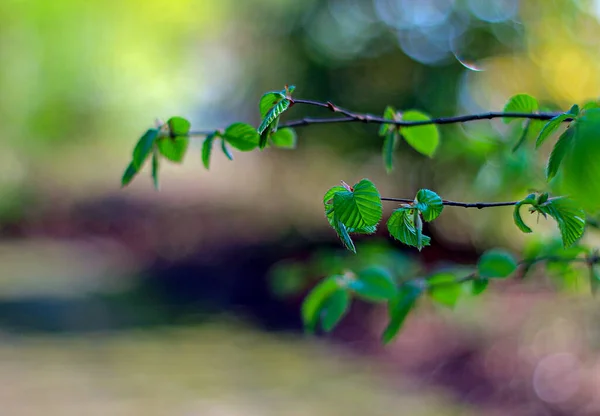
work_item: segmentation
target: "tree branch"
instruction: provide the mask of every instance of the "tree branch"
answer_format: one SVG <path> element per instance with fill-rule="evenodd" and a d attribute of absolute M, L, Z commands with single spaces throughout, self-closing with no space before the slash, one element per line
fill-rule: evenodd
<path fill-rule="evenodd" d="M 481 209 L 486 208 L 495 207 L 514 206 L 521 201 L 495 202 L 481 202 L 469 203 L 459 202 L 447 200 L 443 200 L 443 204 L 446 206 L 451 206 L 467 208 L 474 208 Z M 413 203 L 415 199 L 403 198 L 394 198 L 382 197 L 381 200 L 390 202 Z"/>

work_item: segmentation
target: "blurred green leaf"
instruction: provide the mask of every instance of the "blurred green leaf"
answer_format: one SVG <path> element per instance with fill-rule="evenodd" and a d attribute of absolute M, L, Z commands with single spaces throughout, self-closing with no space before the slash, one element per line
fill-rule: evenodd
<path fill-rule="evenodd" d="M 159 131 L 158 129 L 149 129 L 139 140 L 134 149 L 133 154 L 133 158 L 132 162 L 136 170 L 140 171 L 144 163 L 150 154 L 154 145 L 155 139 L 158 137 Z"/>
<path fill-rule="evenodd" d="M 472 294 L 474 295 L 478 295 L 484 292 L 487 288 L 489 284 L 489 280 L 486 278 L 478 277 L 472 281 Z"/>
<path fill-rule="evenodd" d="M 318 324 L 321 310 L 326 300 L 339 289 L 338 279 L 342 276 L 331 276 L 324 279 L 315 286 L 307 295 L 304 300 L 301 308 L 302 318 L 306 331 L 310 333 L 314 333 Z"/>
<path fill-rule="evenodd" d="M 322 323 L 322 327 L 325 332 L 329 332 L 335 328 L 348 311 L 350 304 L 350 297 L 348 293 L 345 289 L 340 288 L 335 291 L 326 299 L 322 305 L 320 312 Z"/>
<path fill-rule="evenodd" d="M 460 283 L 457 282 L 454 274 L 447 272 L 442 272 L 432 275 L 427 279 L 428 293 L 433 300 L 442 305 L 450 308 L 454 308 L 462 291 Z"/>
<path fill-rule="evenodd" d="M 387 173 L 391 173 L 393 169 L 393 154 L 396 144 L 398 137 L 398 133 L 395 131 L 391 132 L 388 132 L 385 136 L 382 153 L 383 153 L 383 157 L 384 163 Z"/>
<path fill-rule="evenodd" d="M 332 221 L 330 222 L 333 228 L 336 232 L 339 237 L 346 248 L 356 254 L 356 249 L 346 227 L 338 218 L 334 217 Z"/>
<path fill-rule="evenodd" d="M 216 135 L 213 133 L 208 135 L 205 139 L 203 143 L 202 150 L 202 162 L 206 169 L 209 169 L 211 153 L 212 153 L 212 148 L 214 139 Z"/>
<path fill-rule="evenodd" d="M 437 126 L 433 123 L 428 125 L 410 127 L 402 127 L 400 131 L 402 136 L 411 147 L 420 153 L 432 158 L 439 144 L 439 134 Z M 402 121 L 426 121 L 431 119 L 427 114 L 414 110 L 410 110 L 402 113 Z"/>
<path fill-rule="evenodd" d="M 170 137 L 162 137 L 157 140 L 156 141 L 158 149 L 163 156 L 167 159 L 173 162 L 178 163 L 182 163 L 189 144 L 189 138 L 184 136 L 177 136 L 172 138 Z"/>
<path fill-rule="evenodd" d="M 515 152 L 523 145 L 527 138 L 530 128 L 531 124 L 531 120 L 527 120 L 525 123 L 525 127 L 524 127 L 520 137 L 519 139 L 512 149 L 513 154 Z"/>
<path fill-rule="evenodd" d="M 517 94 L 510 98 L 504 108 L 504 113 L 533 113 L 537 111 L 539 107 L 538 101 L 533 97 L 527 94 Z M 507 124 L 516 119 L 514 118 L 504 118 L 503 121 Z"/>
<path fill-rule="evenodd" d="M 259 143 L 259 135 L 255 128 L 248 124 L 239 122 L 232 124 L 226 128 L 223 134 L 224 139 L 234 148 L 240 151 L 250 151 L 256 148 Z"/>
<path fill-rule="evenodd" d="M 280 116 L 284 112 L 289 108 L 290 102 L 289 100 L 284 98 L 280 101 L 272 108 L 268 112 L 261 123 L 257 131 L 260 135 L 259 147 L 262 149 L 266 146 L 267 142 L 268 134 L 271 130 L 276 130 L 276 127 L 273 129 L 273 125 L 276 125 Z"/>
<path fill-rule="evenodd" d="M 524 205 L 531 204 L 536 204 L 535 195 L 532 194 L 523 200 L 518 202 L 514 207 L 513 214 L 513 218 L 515 223 L 520 230 L 525 233 L 530 233 L 532 232 L 531 228 L 527 226 L 523 220 L 520 212 L 520 208 Z"/>
<path fill-rule="evenodd" d="M 396 296 L 398 290 L 396 284 L 389 271 L 382 267 L 374 266 L 375 267 L 370 267 L 359 272 L 357 278 L 350 280 L 347 284 L 347 288 L 353 291 L 361 297 L 369 301 L 376 302 L 380 302 L 388 300 Z"/>
<path fill-rule="evenodd" d="M 171 117 L 167 122 L 171 136 L 187 136 L 190 130 L 191 126 L 190 122 L 184 118 L 180 117 Z"/>
<path fill-rule="evenodd" d="M 156 190 L 159 190 L 159 181 L 158 177 L 159 167 L 159 154 L 156 148 L 155 147 L 153 151 L 152 162 L 152 169 L 151 173 L 153 181 L 154 186 Z"/>
<path fill-rule="evenodd" d="M 127 186 L 133 179 L 138 172 L 133 163 L 134 162 L 130 162 L 123 174 L 121 182 L 122 186 L 123 187 Z"/>
<path fill-rule="evenodd" d="M 415 247 L 419 249 L 419 251 L 424 247 L 429 245 L 431 240 L 428 236 L 422 234 L 419 239 L 418 231 L 414 222 L 414 216 L 413 209 L 401 207 L 393 212 L 387 223 L 389 233 L 396 239 L 407 245 Z"/>
<path fill-rule="evenodd" d="M 297 136 L 295 130 L 292 128 L 283 128 L 278 130 L 273 134 L 271 136 L 271 141 L 275 147 L 291 149 L 295 149 L 297 144 Z"/>
<path fill-rule="evenodd" d="M 264 94 L 261 98 L 259 104 L 259 108 L 261 119 L 264 119 L 267 114 L 276 104 L 282 100 L 286 96 L 280 91 L 272 91 Z"/>
<path fill-rule="evenodd" d="M 394 130 L 396 130 L 396 126 L 392 124 L 381 124 L 379 130 L 379 136 L 384 137 L 382 136 L 386 136 L 389 133 Z M 396 111 L 393 106 L 387 106 L 385 110 L 384 111 L 383 118 L 389 120 L 393 120 L 395 119 Z"/>
<path fill-rule="evenodd" d="M 410 311 L 414 306 L 418 298 L 422 292 L 422 288 L 419 287 L 418 283 L 412 282 L 406 282 L 400 289 L 396 297 L 388 302 L 388 313 L 390 320 L 382 335 L 382 340 L 384 344 L 391 342 L 396 336 L 404 323 L 407 316 Z"/>
<path fill-rule="evenodd" d="M 422 189 L 418 191 L 416 197 L 417 205 L 417 209 L 422 213 L 423 218 L 426 222 L 430 222 L 436 219 L 440 215 L 443 210 L 443 201 L 441 197 L 436 193 L 430 190 L 426 189 Z"/>
<path fill-rule="evenodd" d="M 348 228 L 360 229 L 366 226 L 375 226 L 381 220 L 382 214 L 382 205 L 380 196 L 378 191 L 374 184 L 367 179 L 363 179 L 355 184 L 352 191 L 341 191 L 334 194 L 333 199 L 334 216 L 338 219 Z"/>
<path fill-rule="evenodd" d="M 561 114 L 548 121 L 548 122 L 541 131 L 536 141 L 536 148 L 540 147 L 546 139 L 560 127 L 564 121 L 568 119 L 574 117 L 570 114 Z"/>
<path fill-rule="evenodd" d="M 567 113 L 575 117 L 580 114 L 580 109 L 578 105 L 576 104 L 574 104 L 569 110 Z"/>
<path fill-rule="evenodd" d="M 515 271 L 517 267 L 517 263 L 513 256 L 506 251 L 498 249 L 491 249 L 484 253 L 480 258 L 478 264 L 478 274 L 483 278 L 506 278 Z"/>
<path fill-rule="evenodd" d="M 222 151 L 227 158 L 231 161 L 234 159 L 232 154 L 228 146 L 227 147 L 227 143 L 223 138 L 221 141 L 221 147 Z"/>
<path fill-rule="evenodd" d="M 549 215 L 555 219 L 558 225 L 563 240 L 564 248 L 569 247 L 582 237 L 585 227 L 585 214 L 583 210 L 577 206 L 576 202 L 564 197 L 549 200 L 543 205 L 538 207 L 538 211 Z"/>
<path fill-rule="evenodd" d="M 574 129 L 567 129 L 559 138 L 554 147 L 549 158 L 546 170 L 547 179 L 550 180 L 556 175 L 561 164 L 564 158 L 568 153 L 572 146 Z"/>

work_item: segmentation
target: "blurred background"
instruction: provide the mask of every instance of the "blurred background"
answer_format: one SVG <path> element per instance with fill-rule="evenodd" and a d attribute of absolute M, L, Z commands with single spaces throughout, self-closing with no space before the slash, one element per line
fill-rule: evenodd
<path fill-rule="evenodd" d="M 600 309 L 578 269 L 565 267 L 523 282 L 503 282 L 478 299 L 464 298 L 452 312 L 423 302 L 392 345 L 381 347 L 378 336 L 386 323 L 386 309 L 357 303 L 338 329 L 326 337 L 304 337 L 298 310 L 306 289 L 328 273 L 357 264 L 384 264 L 401 274 L 417 274 L 448 264 L 472 265 L 483 250 L 497 245 L 519 252 L 557 244 L 555 224 L 540 220 L 531 236 L 520 233 L 512 222 L 511 208 L 475 211 L 448 208 L 427 231 L 434 243 L 419 254 L 387 239 L 385 232 L 359 241 L 358 256 L 348 256 L 323 217 L 321 198 L 329 187 L 369 177 L 387 197 L 410 197 L 426 186 L 446 198 L 464 201 L 496 201 L 523 197 L 532 189 L 544 190 L 544 158 L 551 147 L 534 152 L 531 138 L 517 153 L 510 152 L 520 133 L 519 121 L 506 125 L 499 120 L 440 127 L 442 142 L 434 159 L 428 159 L 400 144 L 391 176 L 385 173 L 376 126 L 348 124 L 300 127 L 298 149 L 236 153 L 233 163 L 215 151 L 210 172 L 201 168 L 200 140 L 194 141 L 182 166 L 162 164 L 160 192 L 155 192 L 146 170 L 128 187 L 120 190 L 120 179 L 137 138 L 159 118 L 186 116 L 197 129 L 219 128 L 235 121 L 259 124 L 258 101 L 263 92 L 295 84 L 295 97 L 332 102 L 352 110 L 382 114 L 386 105 L 423 111 L 437 117 L 501 109 L 512 94 L 524 92 L 537 97 L 546 109 L 557 110 L 598 97 L 600 89 L 600 0 L 301 0 L 90 0 L 3 0 L 0 4 L 0 92 L 0 402 L 2 415 L 390 415 L 600 415 Z M 330 116 L 321 109 L 296 106 L 285 117 Z M 586 242 L 598 243 L 591 233 Z"/>

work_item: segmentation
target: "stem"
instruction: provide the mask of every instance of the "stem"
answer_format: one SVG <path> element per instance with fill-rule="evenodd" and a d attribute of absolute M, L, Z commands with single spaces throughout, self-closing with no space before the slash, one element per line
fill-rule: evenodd
<path fill-rule="evenodd" d="M 514 206 L 521 201 L 495 202 L 483 202 L 467 203 L 447 200 L 443 200 L 443 205 L 447 206 L 451 206 L 467 208 L 474 208 L 481 209 L 486 208 L 495 207 Z M 413 199 L 403 198 L 392 198 L 382 197 L 381 200 L 384 201 L 395 202 L 408 203 L 412 203 L 415 201 Z"/>

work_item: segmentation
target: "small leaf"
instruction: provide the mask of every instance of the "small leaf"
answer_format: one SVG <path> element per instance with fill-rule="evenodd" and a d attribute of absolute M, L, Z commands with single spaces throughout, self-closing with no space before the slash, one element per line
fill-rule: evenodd
<path fill-rule="evenodd" d="M 211 155 L 213 143 L 215 136 L 214 132 L 213 134 L 209 134 L 205 139 L 203 143 L 202 150 L 202 162 L 206 169 L 209 169 Z"/>
<path fill-rule="evenodd" d="M 393 124 L 381 124 L 379 130 L 379 136 L 383 137 L 396 128 L 397 127 Z M 384 119 L 391 120 L 395 120 L 396 110 L 391 106 L 387 106 L 384 112 L 383 117 Z"/>
<path fill-rule="evenodd" d="M 264 118 L 257 131 L 260 135 L 259 147 L 262 149 L 266 146 L 267 142 L 268 134 L 272 126 L 278 119 L 282 113 L 288 109 L 290 105 L 290 101 L 284 98 L 279 102 L 270 110 L 268 112 Z"/>
<path fill-rule="evenodd" d="M 223 134 L 224 139 L 234 148 L 240 151 L 250 151 L 256 148 L 259 143 L 259 135 L 254 127 L 248 124 L 238 122 L 240 123 L 234 123 L 226 128 Z"/>
<path fill-rule="evenodd" d="M 543 206 L 539 207 L 539 211 L 549 215 L 555 219 L 557 223 L 562 236 L 563 244 L 565 248 L 572 246 L 578 240 L 582 237 L 585 227 L 585 212 L 580 208 L 572 200 L 563 197 L 550 200 Z"/>
<path fill-rule="evenodd" d="M 363 270 L 358 274 L 357 278 L 349 281 L 347 287 L 361 297 L 369 301 L 378 302 L 389 300 L 396 296 L 398 291 L 396 284 L 389 271 L 381 267 L 375 266 Z"/>
<path fill-rule="evenodd" d="M 531 122 L 531 120 L 528 120 L 525 122 L 525 126 L 519 139 L 512 149 L 513 153 L 517 151 L 523 144 L 527 138 L 528 133 L 529 133 Z"/>
<path fill-rule="evenodd" d="M 517 262 L 511 254 L 503 250 L 497 249 L 493 249 L 484 253 L 480 258 L 478 264 L 478 272 L 480 277 L 485 278 L 506 278 L 516 270 L 517 266 Z"/>
<path fill-rule="evenodd" d="M 150 154 L 153 148 L 154 142 L 158 135 L 159 131 L 158 129 L 149 129 L 139 140 L 134 149 L 133 154 L 133 158 L 132 162 L 135 168 L 135 169 L 139 171 Z"/>
<path fill-rule="evenodd" d="M 484 292 L 487 288 L 489 284 L 489 279 L 485 278 L 478 277 L 472 281 L 472 294 L 474 295 L 478 295 Z"/>
<path fill-rule="evenodd" d="M 435 274 L 427 279 L 428 291 L 430 297 L 438 303 L 449 308 L 454 308 L 461 293 L 461 285 L 456 280 L 454 274 L 447 272 L 441 272 L 436 274 Z"/>
<path fill-rule="evenodd" d="M 579 115 L 580 109 L 578 105 L 576 104 L 574 104 L 569 110 L 567 113 L 575 117 L 578 115 Z"/>
<path fill-rule="evenodd" d="M 396 144 L 398 136 L 397 132 L 393 131 L 386 134 L 385 137 L 383 147 L 383 158 L 387 173 L 391 173 L 393 169 L 393 154 Z"/>
<path fill-rule="evenodd" d="M 567 129 L 559 138 L 554 147 L 549 158 L 546 170 L 547 179 L 550 180 L 556 175 L 564 157 L 568 153 L 572 146 L 574 138 L 574 129 Z"/>
<path fill-rule="evenodd" d="M 426 222 L 430 222 L 436 219 L 440 215 L 443 210 L 443 201 L 441 197 L 433 191 L 426 189 L 422 189 L 418 191 L 416 196 L 417 208 L 422 214 L 423 218 Z"/>
<path fill-rule="evenodd" d="M 268 112 L 280 101 L 286 96 L 279 91 L 271 91 L 273 92 L 268 92 L 264 94 L 261 98 L 259 103 L 259 107 L 261 119 L 264 119 Z"/>
<path fill-rule="evenodd" d="M 184 118 L 180 117 L 171 117 L 167 122 L 171 136 L 187 136 L 191 127 L 191 123 Z"/>
<path fill-rule="evenodd" d="M 439 144 L 439 134 L 437 126 L 434 124 L 430 124 L 426 125 L 423 125 L 411 127 L 401 127 L 401 135 L 411 147 L 420 153 L 432 158 Z M 410 110 L 402 113 L 402 121 L 426 121 L 431 120 L 429 116 L 421 112 L 414 110 Z"/>
<path fill-rule="evenodd" d="M 520 201 L 520 202 L 515 205 L 513 213 L 513 218 L 515 223 L 520 230 L 525 233 L 531 233 L 532 229 L 526 225 L 521 216 L 520 211 L 521 206 L 527 203 L 531 204 L 531 202 Z"/>
<path fill-rule="evenodd" d="M 127 186 L 133 179 L 138 172 L 133 163 L 132 161 L 127 167 L 123 174 L 121 182 L 122 186 L 123 187 Z"/>
<path fill-rule="evenodd" d="M 382 340 L 385 345 L 390 342 L 395 338 L 405 321 L 408 314 L 415 304 L 422 291 L 418 284 L 412 282 L 408 282 L 402 286 L 396 297 L 388 302 L 388 313 L 391 320 L 382 335 Z"/>
<path fill-rule="evenodd" d="M 421 234 L 420 242 L 414 220 L 414 216 L 413 209 L 403 207 L 394 211 L 388 220 L 387 225 L 389 233 L 396 239 L 407 245 L 416 247 L 420 250 L 424 247 L 429 245 L 431 240 L 428 236 Z"/>
<path fill-rule="evenodd" d="M 337 279 L 341 276 L 331 276 L 321 281 L 308 293 L 303 302 L 301 309 L 303 323 L 306 331 L 313 334 L 316 329 L 319 320 L 320 312 L 324 303 L 334 292 L 340 288 Z"/>
<path fill-rule="evenodd" d="M 382 205 L 380 196 L 378 191 L 374 184 L 366 178 L 354 185 L 353 191 L 338 192 L 333 195 L 333 206 L 336 218 L 340 220 L 346 227 L 358 229 L 367 226 L 374 226 L 381 220 L 382 214 Z"/>
<path fill-rule="evenodd" d="M 561 114 L 551 119 L 545 126 L 544 126 L 539 135 L 536 141 L 536 148 L 539 148 L 547 138 L 559 128 L 565 120 L 572 118 L 572 115 L 568 114 Z"/>
<path fill-rule="evenodd" d="M 156 190 L 159 190 L 159 181 L 158 177 L 159 167 L 159 153 L 155 147 L 153 151 L 152 162 L 152 169 L 151 174 L 153 179 L 153 183 Z"/>
<path fill-rule="evenodd" d="M 322 305 L 320 313 L 322 323 L 322 327 L 325 332 L 330 332 L 341 320 L 347 313 L 350 303 L 350 298 L 348 292 L 344 289 L 339 288 L 328 297 Z"/>
<path fill-rule="evenodd" d="M 356 254 L 356 249 L 352 240 L 345 225 L 338 219 L 334 217 L 333 221 L 332 226 L 336 232 L 346 248 Z"/>
<path fill-rule="evenodd" d="M 509 99 L 507 103 L 504 108 L 504 113 L 533 113 L 538 111 L 539 105 L 535 98 L 527 94 L 517 94 Z M 508 124 L 516 118 L 504 118 L 503 121 Z"/>
<path fill-rule="evenodd" d="M 297 144 L 297 136 L 295 130 L 291 128 L 283 128 L 278 130 L 271 136 L 271 140 L 274 146 L 281 148 L 295 149 Z"/>
<path fill-rule="evenodd" d="M 234 159 L 232 154 L 230 150 L 227 145 L 226 141 L 223 138 L 221 141 L 221 148 L 226 157 L 231 161 L 235 160 Z"/>
<path fill-rule="evenodd" d="M 344 187 L 340 186 L 334 186 L 327 191 L 324 196 L 323 201 L 326 210 L 332 206 L 333 202 L 332 203 L 333 197 L 337 192 L 345 192 L 346 190 Z"/>
<path fill-rule="evenodd" d="M 160 138 L 156 141 L 158 149 L 163 156 L 169 160 L 176 163 L 182 163 L 189 144 L 189 138 L 184 136 L 177 136 L 172 138 L 170 137 L 164 137 Z"/>

